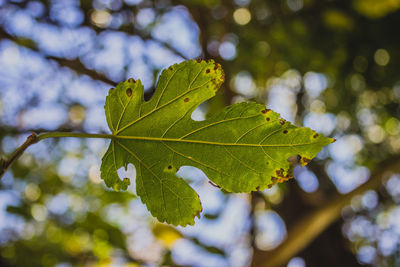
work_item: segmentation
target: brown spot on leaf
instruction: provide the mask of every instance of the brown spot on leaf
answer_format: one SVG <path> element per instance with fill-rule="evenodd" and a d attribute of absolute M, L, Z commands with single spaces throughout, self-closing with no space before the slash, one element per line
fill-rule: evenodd
<path fill-rule="evenodd" d="M 312 160 L 305 157 L 301 157 L 300 162 L 301 166 L 305 166 L 306 165 Z"/>
<path fill-rule="evenodd" d="M 110 88 L 109 90 L 114 90 L 114 88 Z"/>
<path fill-rule="evenodd" d="M 264 115 L 265 114 L 269 112 L 271 110 L 269 109 L 265 109 L 261 111 Z"/>
<path fill-rule="evenodd" d="M 276 176 L 278 177 L 273 177 L 272 175 L 271 180 L 272 184 L 282 183 L 287 181 L 293 178 L 293 175 L 289 173 L 285 174 L 287 175 L 284 174 L 285 170 L 281 168 L 282 169 L 276 170 Z"/>
<path fill-rule="evenodd" d="M 185 102 L 189 102 L 190 99 L 189 98 L 185 98 L 184 101 Z"/>
<path fill-rule="evenodd" d="M 210 73 L 210 69 L 207 69 L 206 72 L 207 74 Z"/>
<path fill-rule="evenodd" d="M 217 63 L 214 67 L 214 70 L 217 70 L 219 66 L 218 65 Z"/>
<path fill-rule="evenodd" d="M 282 169 L 276 170 L 276 174 L 278 177 L 282 177 L 284 172 L 284 169 L 280 168 Z"/>
<path fill-rule="evenodd" d="M 285 182 L 293 178 L 293 175 L 290 173 L 286 173 L 285 175 L 285 170 L 281 168 L 282 169 L 276 170 L 276 176 L 278 177 L 271 176 L 271 184 L 267 186 L 270 188 L 274 185 L 276 184 Z"/>
<path fill-rule="evenodd" d="M 130 88 L 129 87 L 126 91 L 127 96 L 130 97 L 132 96 L 132 89 Z"/>
<path fill-rule="evenodd" d="M 137 82 L 132 78 L 131 78 L 127 80 L 129 81 L 127 82 L 133 83 Z"/>
<path fill-rule="evenodd" d="M 168 69 L 172 71 L 173 69 L 171 65 Z"/>
<path fill-rule="evenodd" d="M 270 118 L 268 117 L 267 116 L 266 121 L 270 121 Z"/>
<path fill-rule="evenodd" d="M 332 139 L 332 143 L 337 141 L 336 140 L 335 138 L 334 138 L 330 138 Z"/>
<path fill-rule="evenodd" d="M 279 122 L 281 125 L 284 125 L 286 121 L 284 119 L 280 119 Z"/>
<path fill-rule="evenodd" d="M 320 135 L 317 133 L 315 134 L 314 134 L 313 138 L 316 138 Z"/>
<path fill-rule="evenodd" d="M 196 59 L 196 60 L 199 64 L 202 60 L 200 59 Z"/>
<path fill-rule="evenodd" d="M 172 169 L 172 166 L 170 165 L 169 164 L 168 169 Z"/>
<path fill-rule="evenodd" d="M 284 129 L 283 134 L 287 134 L 288 132 L 289 131 L 285 130 Z"/>

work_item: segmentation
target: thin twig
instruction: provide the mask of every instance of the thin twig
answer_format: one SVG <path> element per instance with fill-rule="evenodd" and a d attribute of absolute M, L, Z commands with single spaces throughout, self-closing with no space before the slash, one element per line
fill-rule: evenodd
<path fill-rule="evenodd" d="M 69 137 L 78 138 L 96 138 L 109 139 L 114 137 L 113 135 L 105 134 L 96 134 L 84 133 L 62 132 L 49 132 L 38 135 L 33 132 L 31 134 L 23 144 L 15 150 L 8 160 L 0 159 L 0 179 L 11 165 L 15 161 L 18 159 L 29 146 L 47 138 Z"/>
<path fill-rule="evenodd" d="M 104 74 L 92 69 L 88 69 L 81 61 L 79 58 L 75 59 L 68 59 L 60 57 L 52 56 L 48 55 L 39 49 L 37 45 L 31 40 L 28 45 L 24 44 L 21 44 L 20 37 L 12 35 L 5 30 L 0 26 L 0 39 L 8 39 L 12 41 L 25 48 L 38 53 L 42 55 L 46 60 L 52 60 L 56 62 L 59 66 L 66 67 L 74 71 L 79 74 L 88 75 L 91 79 L 100 81 L 115 87 L 118 83 L 110 79 Z M 186 56 L 166 42 L 160 40 L 145 36 L 134 33 L 138 36 L 144 40 L 150 40 L 155 42 L 163 46 L 178 56 L 186 60 L 188 59 Z"/>
<path fill-rule="evenodd" d="M 36 133 L 32 132 L 30 136 L 28 136 L 25 142 L 12 153 L 8 160 L 6 160 L 0 159 L 0 179 L 11 165 L 11 164 L 19 158 L 29 146 L 37 142 L 37 137 Z"/>

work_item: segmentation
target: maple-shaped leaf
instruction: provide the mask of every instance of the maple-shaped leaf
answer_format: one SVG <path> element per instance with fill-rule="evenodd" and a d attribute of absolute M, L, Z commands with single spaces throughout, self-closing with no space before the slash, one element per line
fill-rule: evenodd
<path fill-rule="evenodd" d="M 107 121 L 113 136 L 109 147 L 102 160 L 101 175 L 107 185 L 117 190 L 126 189 L 130 182 L 128 178 L 121 180 L 116 171 L 132 162 L 136 168 L 136 189 L 138 195 L 149 210 L 159 221 L 177 225 L 194 224 L 194 217 L 199 215 L 202 209 L 198 195 L 182 178 L 177 177 L 176 173 L 181 166 L 193 166 L 202 170 L 212 182 L 229 192 L 250 192 L 256 190 L 261 190 L 291 178 L 290 165 L 287 159 L 295 155 L 300 155 L 302 165 L 306 164 L 326 145 L 334 141 L 306 128 L 299 128 L 284 120 L 276 113 L 259 104 L 253 103 L 241 103 L 226 107 L 220 114 L 203 121 L 195 121 L 191 119 L 192 112 L 203 102 L 213 97 L 224 80 L 224 74 L 220 65 L 210 61 L 196 61 L 192 60 L 176 64 L 163 71 L 158 81 L 157 88 L 151 100 L 144 102 L 144 88 L 140 81 L 130 79 L 120 84 L 114 89 L 110 89 L 105 106 Z"/>

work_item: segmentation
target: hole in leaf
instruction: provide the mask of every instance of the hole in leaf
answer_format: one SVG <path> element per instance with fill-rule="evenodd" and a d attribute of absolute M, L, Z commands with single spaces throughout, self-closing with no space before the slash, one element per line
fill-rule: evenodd
<path fill-rule="evenodd" d="M 204 173 L 202 170 L 192 166 L 181 166 L 176 174 L 178 175 L 176 176 L 183 178 L 187 181 L 192 182 L 195 184 L 199 184 L 204 182 L 204 181 L 208 180 L 208 178 Z"/>
<path fill-rule="evenodd" d="M 208 109 L 208 104 L 205 102 L 200 105 L 193 111 L 191 115 L 191 119 L 195 121 L 203 121 L 205 120 Z"/>
<path fill-rule="evenodd" d="M 136 194 L 136 184 L 134 179 L 136 178 L 136 169 L 134 165 L 130 163 L 129 163 L 126 169 L 123 167 L 119 168 L 117 171 L 118 176 L 122 182 L 125 178 L 131 179 L 130 180 L 130 186 L 129 186 L 127 191 L 129 191 L 135 194 Z"/>

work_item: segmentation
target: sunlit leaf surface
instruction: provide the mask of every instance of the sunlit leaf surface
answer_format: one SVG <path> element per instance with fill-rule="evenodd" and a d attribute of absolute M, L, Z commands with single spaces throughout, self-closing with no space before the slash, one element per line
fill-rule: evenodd
<path fill-rule="evenodd" d="M 117 190 L 126 189 L 130 182 L 128 178 L 121 180 L 116 171 L 132 162 L 136 168 L 136 183 L 137 193 L 150 211 L 159 221 L 179 225 L 194 224 L 194 217 L 201 212 L 201 205 L 197 194 L 183 179 L 176 176 L 177 170 L 182 166 L 189 165 L 201 169 L 213 183 L 230 192 L 248 192 L 265 189 L 276 183 L 285 181 L 292 177 L 290 164 L 287 159 L 292 156 L 300 155 L 302 165 L 306 164 L 326 145 L 333 141 L 307 128 L 299 128 L 286 121 L 276 113 L 257 103 L 241 103 L 226 107 L 222 112 L 205 121 L 195 121 L 191 119 L 191 114 L 198 105 L 214 96 L 224 79 L 224 74 L 220 65 L 210 61 L 187 61 L 172 66 L 162 72 L 155 93 L 150 101 L 146 102 L 143 98 L 144 89 L 140 81 L 129 80 L 118 85 L 115 89 L 111 89 L 107 98 L 105 108 L 108 124 L 114 136 L 107 151 L 102 160 L 101 175 L 107 185 Z"/>

